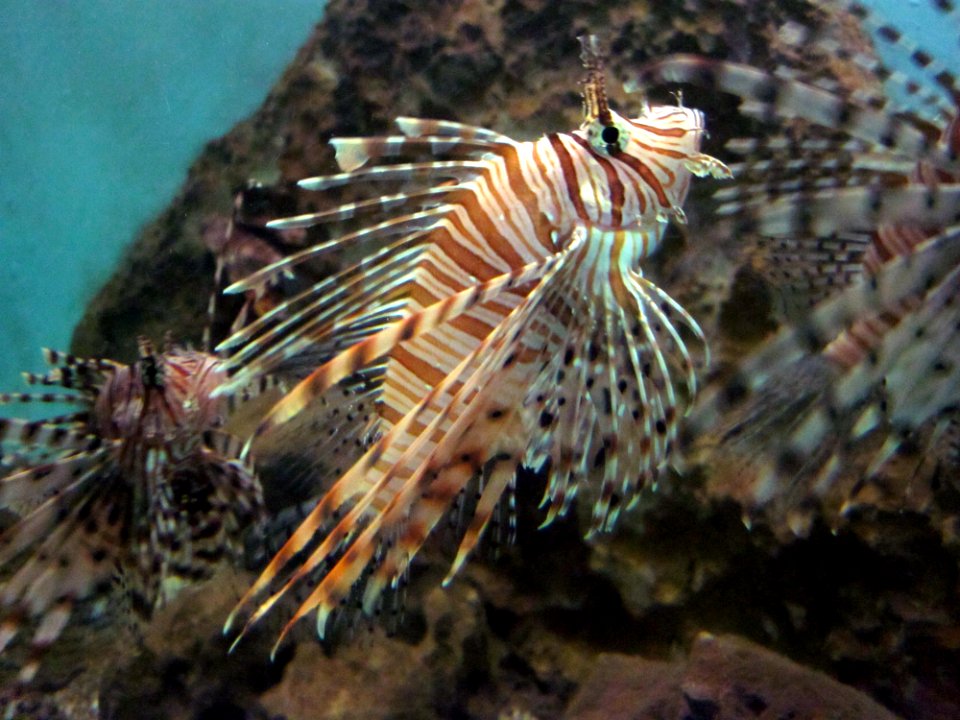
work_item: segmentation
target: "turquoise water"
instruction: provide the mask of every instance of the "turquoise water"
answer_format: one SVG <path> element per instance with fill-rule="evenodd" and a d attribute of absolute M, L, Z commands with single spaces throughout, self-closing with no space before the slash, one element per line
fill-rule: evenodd
<path fill-rule="evenodd" d="M 954 72 L 960 60 L 960 27 L 955 23 L 946 22 L 942 14 L 933 9 L 933 0 L 866 0 L 865 4 L 875 9 L 881 17 L 896 26 L 912 40 L 921 45 Z M 922 80 L 923 76 L 906 59 L 903 53 L 895 51 L 880 41 L 877 45 L 877 50 L 883 60 L 891 67 L 901 70 L 908 76 L 916 80 Z M 923 82 L 924 87 L 930 87 L 932 83 L 928 80 Z M 891 93 L 897 96 L 898 90 L 891 88 Z"/>
<path fill-rule="evenodd" d="M 165 206 L 183 181 L 187 168 L 206 140 L 221 135 L 256 109 L 322 15 L 324 0 L 69 0 L 0 0 L 0 169 L 0 340 L 0 389 L 20 388 L 19 371 L 41 368 L 40 346 L 66 348 L 83 308 L 105 280 L 138 229 Z"/>

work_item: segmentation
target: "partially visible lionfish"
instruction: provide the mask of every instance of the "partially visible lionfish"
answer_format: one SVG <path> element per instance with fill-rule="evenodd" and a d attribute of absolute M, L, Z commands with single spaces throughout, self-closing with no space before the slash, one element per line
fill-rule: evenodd
<path fill-rule="evenodd" d="M 601 57 L 592 38 L 584 42 L 586 119 L 578 130 L 520 143 L 493 131 L 447 121 L 398 118 L 399 136 L 332 139 L 341 173 L 300 181 L 303 188 L 318 190 L 347 185 L 367 189 L 372 198 L 270 223 L 280 230 L 358 218 L 362 227 L 279 262 L 231 287 L 237 293 L 333 249 L 356 248 L 364 259 L 264 316 L 223 346 L 240 349 L 227 365 L 238 367 L 234 382 L 269 369 L 308 346 L 325 348 L 330 358 L 276 405 L 258 430 L 261 435 L 288 421 L 335 384 L 370 370 L 384 373 L 376 408 L 382 435 L 324 496 L 246 594 L 225 626 L 228 632 L 238 612 L 280 578 L 283 585 L 258 606 L 243 632 L 298 583 L 320 580 L 281 633 L 314 609 L 321 637 L 329 614 L 357 588 L 364 612 L 375 612 L 383 589 L 398 586 L 429 532 L 452 506 L 470 501 L 474 511 L 446 581 L 450 580 L 473 549 L 522 465 L 546 473 L 544 526 L 563 513 L 588 477 L 599 481 L 590 532 L 605 530 L 664 466 L 681 417 L 696 388 L 696 366 L 686 343 L 705 340 L 695 320 L 661 289 L 643 277 L 638 264 L 657 248 L 669 221 L 684 222 L 683 204 L 692 176 L 728 177 L 726 166 L 698 150 L 704 130 L 702 113 L 684 106 L 644 106 L 638 118 L 626 119 L 607 105 Z M 381 196 L 375 183 L 398 180 L 416 184 L 416 189 Z M 299 553 L 310 552 L 298 569 L 281 578 L 286 567 Z"/>
<path fill-rule="evenodd" d="M 204 345 L 210 347 L 210 333 L 216 321 L 218 296 L 225 282 L 232 283 L 282 259 L 296 250 L 302 249 L 305 239 L 305 231 L 279 232 L 264 226 L 266 222 L 276 216 L 276 208 L 289 205 L 289 198 L 251 180 L 247 185 L 236 192 L 231 217 L 215 216 L 206 220 L 203 232 L 204 243 L 215 259 L 214 286 L 208 305 L 208 322 L 204 337 Z M 284 295 L 276 277 L 265 278 L 262 284 L 248 288 L 244 295 L 244 301 L 230 327 L 231 334 L 240 330 L 253 318 L 263 314 L 281 303 Z"/>
<path fill-rule="evenodd" d="M 294 422 L 286 424 L 282 431 L 259 437 L 255 449 L 260 471 L 270 477 L 263 496 L 268 517 L 254 554 L 246 558 L 253 563 L 262 551 L 272 555 L 290 533 L 316 501 L 320 489 L 328 486 L 369 442 L 370 394 L 378 391 L 379 375 L 368 372 L 360 383 L 356 377 L 322 399 Z M 220 323 L 219 297 L 224 285 L 241 280 L 305 247 L 307 231 L 304 227 L 280 230 L 266 226 L 271 219 L 295 212 L 295 202 L 288 189 L 265 186 L 252 179 L 235 193 L 231 217 L 216 215 L 206 219 L 202 239 L 215 258 L 214 286 L 208 304 L 208 322 L 204 332 L 203 347 L 210 347 L 209 339 Z M 322 262 L 298 265 L 296 274 L 291 270 L 259 277 L 263 280 L 248 285 L 242 294 L 243 301 L 230 323 L 230 334 L 234 334 L 258 317 L 275 310 L 272 317 L 283 317 L 287 310 L 279 306 L 330 274 L 330 267 L 338 265 L 335 258 L 324 258 Z M 301 347 L 282 362 L 271 365 L 271 375 L 256 378 L 242 390 L 239 400 L 257 398 L 231 414 L 230 427 L 238 434 L 285 393 L 289 386 L 305 377 L 326 357 L 322 348 Z M 274 465 L 283 471 L 272 472 Z"/>
<path fill-rule="evenodd" d="M 0 535 L 0 563 L 9 574 L 0 585 L 0 603 L 6 611 L 0 624 L 0 651 L 4 650 L 26 622 L 36 620 L 31 656 L 21 669 L 20 681 L 29 681 L 36 671 L 41 653 L 60 635 L 78 601 L 102 598 L 118 580 L 128 587 L 134 611 L 147 616 L 172 588 L 171 581 L 204 578 L 224 555 L 239 549 L 240 533 L 261 515 L 261 487 L 249 462 L 240 457 L 241 443 L 222 429 L 229 400 L 213 393 L 228 378 L 221 360 L 212 354 L 171 346 L 158 353 L 146 339 L 139 340 L 140 359 L 132 365 L 101 359 L 84 359 L 50 350 L 44 353 L 51 370 L 44 374 L 24 374 L 29 384 L 43 387 L 43 392 L 0 394 L 0 403 L 53 403 L 75 407 L 74 411 L 40 420 L 0 418 L 0 441 L 11 469 L 0 481 L 0 505 L 19 514 L 21 518 Z"/>
<path fill-rule="evenodd" d="M 844 9 L 926 74 L 934 87 L 912 82 L 873 59 L 852 57 L 881 79 L 900 87 L 907 101 L 803 83 L 787 70 L 773 74 L 748 66 L 691 56 L 670 57 L 651 65 L 639 74 L 642 82 L 687 82 L 742 96 L 745 113 L 764 122 L 782 123 L 784 131 L 764 141 L 733 139 L 727 147 L 746 158 L 734 167 L 737 185 L 720 191 L 720 213 L 732 216 L 740 235 L 771 238 L 765 260 L 778 268 L 773 280 L 801 289 L 814 307 L 738 365 L 737 371 L 704 396 L 688 427 L 689 436 L 713 435 L 721 445 L 734 445 L 760 469 L 744 500 L 750 507 L 778 506 L 794 533 L 808 530 L 816 504 L 838 494 L 841 510 L 849 509 L 902 447 L 947 448 L 953 468 L 960 467 L 960 302 L 960 125 L 957 118 L 960 96 L 954 74 L 932 54 L 880 21 L 861 2 L 823 2 L 824 9 Z M 957 13 L 950 3 L 936 2 L 932 6 L 956 26 Z M 814 38 L 827 53 L 842 54 L 844 49 Z"/>

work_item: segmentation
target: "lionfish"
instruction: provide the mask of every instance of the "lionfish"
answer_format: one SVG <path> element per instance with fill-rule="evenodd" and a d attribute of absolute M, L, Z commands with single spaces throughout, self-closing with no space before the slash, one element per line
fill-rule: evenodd
<path fill-rule="evenodd" d="M 695 441 L 706 434 L 722 445 L 738 446 L 760 469 L 744 501 L 751 507 L 778 507 L 795 534 L 808 531 L 816 504 L 839 493 L 841 512 L 855 508 L 857 495 L 872 485 L 877 491 L 883 469 L 905 447 L 945 448 L 954 467 L 960 462 L 959 390 L 960 382 L 960 180 L 960 96 L 954 75 L 932 54 L 877 17 L 861 3 L 843 0 L 821 6 L 848 11 L 879 39 L 925 74 L 933 88 L 914 81 L 871 58 L 845 55 L 902 92 L 903 100 L 802 82 L 789 70 L 772 74 L 746 65 L 693 56 L 671 56 L 648 66 L 638 75 L 643 83 L 684 82 L 741 96 L 743 113 L 762 122 L 780 122 L 785 131 L 764 140 L 734 139 L 726 147 L 745 158 L 732 166 L 739 182 L 718 192 L 720 215 L 730 215 L 739 234 L 767 237 L 766 263 L 778 266 L 772 280 L 800 293 L 813 307 L 737 365 L 735 372 L 704 394 L 684 433 Z M 936 2 L 932 6 L 954 24 L 959 18 L 951 3 Z M 812 41 L 834 56 L 846 52 L 825 38 Z"/>
<path fill-rule="evenodd" d="M 274 309 L 220 347 L 236 351 L 227 364 L 239 384 L 307 348 L 321 348 L 329 357 L 274 407 L 256 431 L 260 437 L 287 422 L 337 383 L 349 386 L 359 374 L 381 373 L 375 407 L 379 437 L 325 494 L 239 602 L 223 629 L 227 634 L 241 611 L 278 580 L 279 587 L 256 607 L 237 640 L 296 585 L 310 592 L 281 632 L 278 645 L 297 621 L 315 609 L 317 631 L 322 638 L 331 612 L 353 595 L 366 615 L 377 611 L 384 590 L 402 585 L 410 563 L 442 516 L 469 501 L 474 509 L 444 584 L 452 579 L 478 541 L 523 465 L 546 475 L 544 526 L 565 512 L 589 477 L 598 485 L 588 534 L 611 528 L 619 513 L 664 467 L 682 415 L 696 389 L 696 363 L 687 341 L 706 347 L 700 326 L 679 304 L 642 274 L 639 263 L 656 250 L 670 221 L 684 223 L 683 204 L 692 176 L 729 177 L 724 164 L 698 150 L 704 129 L 702 112 L 682 106 L 645 105 L 636 119 L 621 116 L 608 105 L 601 56 L 593 38 L 583 40 L 585 120 L 579 129 L 520 143 L 491 130 L 440 120 L 397 118 L 398 136 L 332 139 L 341 173 L 299 181 L 308 191 L 347 186 L 367 191 L 369 198 L 269 223 L 273 229 L 295 229 L 353 219 L 360 227 L 265 268 L 227 289 L 238 293 L 334 249 L 355 252 L 363 259 Z M 401 193 L 377 194 L 377 182 L 408 182 Z M 287 567 L 296 556 L 303 560 L 296 570 Z"/>
<path fill-rule="evenodd" d="M 74 406 L 74 411 L 41 419 L 0 418 L 0 436 L 10 472 L 0 479 L 0 505 L 21 515 L 0 537 L 0 565 L 11 570 L 0 586 L 0 603 L 7 610 L 0 625 L 0 652 L 9 645 L 25 622 L 36 621 L 30 657 L 20 670 L 20 682 L 32 680 L 43 652 L 61 634 L 77 602 L 105 598 L 117 580 L 127 588 L 133 611 L 146 617 L 180 581 L 206 577 L 221 558 L 238 550 L 241 533 L 261 516 L 262 490 L 249 460 L 241 457 L 242 443 L 223 429 L 229 399 L 213 393 L 227 378 L 227 370 L 217 356 L 170 345 L 158 353 L 147 339 L 139 339 L 139 360 L 131 365 L 104 359 L 86 359 L 51 350 L 43 351 L 50 370 L 44 374 L 25 373 L 26 381 L 43 391 L 0 395 L 0 404 L 41 403 Z"/>
<path fill-rule="evenodd" d="M 341 466 L 369 443 L 371 433 L 365 418 L 369 419 L 370 395 L 376 393 L 379 380 L 377 373 L 367 373 L 364 381 L 341 385 L 340 392 L 325 395 L 309 413 L 303 413 L 296 422 L 286 424 L 282 431 L 259 437 L 255 448 L 260 474 L 270 478 L 263 490 L 267 516 L 260 533 L 261 541 L 246 561 L 254 563 L 261 552 L 275 553 L 277 539 L 285 540 L 316 501 L 319 490 L 342 473 Z M 218 301 L 225 280 L 228 284 L 249 276 L 305 247 L 307 229 L 279 230 L 265 226 L 269 220 L 294 211 L 293 196 L 284 188 L 270 187 L 251 179 L 235 193 L 231 217 L 213 216 L 204 221 L 203 242 L 215 258 L 214 282 L 207 309 L 208 320 L 204 333 L 203 347 L 210 347 L 210 338 L 225 314 Z M 308 375 L 325 356 L 322 349 L 307 346 L 271 367 L 271 374 L 258 377 L 241 389 L 230 424 L 237 434 L 288 390 L 290 385 Z M 271 275 L 247 287 L 241 295 L 242 303 L 230 321 L 231 335 L 261 316 L 275 309 L 275 316 L 287 312 L 278 306 L 329 274 L 336 258 Z M 302 440 L 307 434 L 313 438 L 309 443 Z"/>
<path fill-rule="evenodd" d="M 203 231 L 204 244 L 215 257 L 214 288 L 208 303 L 208 319 L 204 337 L 204 347 L 210 347 L 210 335 L 218 314 L 217 301 L 225 280 L 233 282 L 281 259 L 303 246 L 305 232 L 280 232 L 264 227 L 264 223 L 276 215 L 264 215 L 274 208 L 289 205 L 289 199 L 254 181 L 235 192 L 231 217 L 215 216 L 206 220 Z M 276 278 L 270 278 L 270 282 L 248 289 L 244 294 L 243 303 L 231 325 L 230 332 L 235 333 L 248 324 L 252 318 L 263 314 L 282 302 L 284 296 L 282 288 L 277 287 Z M 292 279 L 292 273 L 288 273 L 283 279 Z"/>

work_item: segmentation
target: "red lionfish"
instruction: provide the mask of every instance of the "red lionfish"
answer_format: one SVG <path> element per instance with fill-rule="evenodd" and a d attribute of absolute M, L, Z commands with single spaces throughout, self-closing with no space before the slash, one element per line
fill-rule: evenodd
<path fill-rule="evenodd" d="M 800 287 L 816 307 L 752 354 L 719 387 L 704 393 L 687 429 L 692 437 L 708 432 L 760 459 L 759 477 L 745 500 L 752 506 L 780 505 L 793 532 L 806 532 L 817 500 L 837 492 L 837 480 L 851 470 L 854 454 L 869 435 L 875 445 L 860 473 L 841 494 L 841 509 L 851 509 L 859 492 L 879 481 L 879 473 L 901 447 L 922 441 L 928 447 L 947 442 L 955 464 L 959 462 L 960 320 L 960 126 L 957 116 L 960 98 L 955 76 L 933 55 L 875 17 L 864 4 L 843 0 L 822 6 L 846 10 L 928 76 L 934 88 L 927 88 L 869 58 L 854 58 L 881 79 L 901 88 L 910 104 L 803 83 L 785 73 L 771 74 L 752 67 L 693 56 L 677 56 L 656 62 L 640 73 L 642 83 L 687 82 L 742 96 L 746 114 L 766 122 L 807 123 L 807 131 L 792 129 L 765 141 L 734 139 L 727 148 L 746 157 L 732 168 L 739 179 L 734 187 L 720 191 L 720 214 L 734 217 L 738 231 L 775 239 L 769 257 L 782 268 L 778 280 Z M 957 14 L 949 3 L 937 2 L 932 6 L 956 24 Z M 823 39 L 817 41 L 827 53 L 844 53 Z M 785 430 L 782 441 L 772 442 L 777 426 Z"/>
<path fill-rule="evenodd" d="M 578 130 L 520 143 L 493 131 L 447 121 L 398 118 L 399 136 L 332 139 L 342 173 L 302 180 L 300 186 L 314 191 L 345 185 L 366 188 L 380 181 L 420 182 L 416 190 L 373 198 L 270 223 L 275 229 L 298 228 L 357 218 L 363 227 L 274 264 L 227 289 L 237 293 L 333 249 L 357 247 L 365 258 L 269 313 L 221 347 L 236 348 L 236 383 L 269 369 L 308 346 L 326 347 L 330 357 L 271 410 L 257 432 L 262 435 L 288 421 L 329 388 L 363 370 L 380 368 L 385 373 L 376 406 L 381 436 L 324 496 L 244 596 L 224 627 L 228 633 L 239 612 L 272 584 L 297 554 L 311 553 L 252 614 L 243 633 L 299 582 L 323 575 L 282 631 L 279 642 L 299 619 L 315 609 L 318 634 L 323 636 L 329 614 L 357 588 L 364 613 L 375 612 L 383 589 L 401 584 L 410 562 L 441 517 L 461 500 L 470 482 L 479 481 L 474 511 L 445 582 L 449 582 L 477 543 L 521 465 L 546 472 L 544 526 L 563 513 L 589 476 L 600 480 L 589 533 L 611 528 L 619 512 L 664 466 L 683 411 L 696 390 L 696 369 L 683 332 L 706 345 L 698 324 L 676 301 L 642 275 L 638 264 L 656 249 L 670 220 L 684 222 L 682 207 L 692 175 L 730 176 L 723 163 L 698 151 L 704 124 L 700 111 L 680 106 L 649 106 L 632 120 L 615 113 L 607 103 L 601 57 L 593 39 L 583 42 L 585 120 Z M 420 154 L 426 161 L 397 160 Z"/>
<path fill-rule="evenodd" d="M 221 430 L 228 400 L 212 394 L 228 377 L 220 360 L 211 354 L 170 346 L 158 354 L 147 339 L 139 340 L 140 359 L 132 365 L 101 359 L 84 359 L 50 350 L 43 353 L 52 370 L 44 374 L 24 374 L 29 384 L 44 387 L 44 392 L 0 394 L 1 403 L 53 403 L 77 406 L 74 412 L 39 420 L 0 417 L 0 436 L 13 470 L 0 480 L 0 505 L 21 514 L 20 519 L 0 535 L 0 564 L 15 568 L 0 586 L 0 603 L 9 609 L 0 626 L 0 650 L 6 648 L 26 620 L 39 619 L 32 641 L 33 657 L 21 668 L 20 681 L 30 681 L 37 668 L 40 654 L 60 635 L 77 602 L 106 594 L 117 577 L 129 587 L 133 609 L 147 616 L 168 590 L 169 580 L 203 578 L 225 554 L 238 548 L 239 535 L 262 511 L 261 487 L 248 461 L 240 459 L 241 442 Z"/>

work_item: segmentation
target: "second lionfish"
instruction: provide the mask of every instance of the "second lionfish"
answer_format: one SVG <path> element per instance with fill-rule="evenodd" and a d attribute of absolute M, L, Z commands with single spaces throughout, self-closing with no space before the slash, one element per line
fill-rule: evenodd
<path fill-rule="evenodd" d="M 957 118 L 960 88 L 949 65 L 873 13 L 868 5 L 852 0 L 822 0 L 823 12 L 845 11 L 876 37 L 904 67 L 913 65 L 925 82 L 911 80 L 867 55 L 857 55 L 829 36 L 797 34 L 826 57 L 846 57 L 901 94 L 846 91 L 819 78 L 804 83 L 792 67 L 770 73 L 750 66 L 695 56 L 674 56 L 657 61 L 638 73 L 643 83 L 685 82 L 740 96 L 744 115 L 780 128 L 771 138 L 731 139 L 727 148 L 744 157 L 734 168 L 739 182 L 720 191 L 719 214 L 733 217 L 738 238 L 763 237 L 762 260 L 773 271 L 772 286 L 813 306 L 735 367 L 736 371 L 705 393 L 686 431 L 704 449 L 716 444 L 735 459 L 733 490 L 750 513 L 759 509 L 794 533 L 805 534 L 822 509 L 834 527 L 859 505 L 886 503 L 897 511 L 909 506 L 931 513 L 931 496 L 940 474 L 953 486 L 960 456 L 957 390 L 960 385 L 960 179 L 960 125 Z M 911 455 L 934 464 L 930 489 L 923 489 L 914 471 L 896 473 L 895 460 Z M 946 26 L 955 25 L 959 15 L 950 3 L 930 3 Z"/>
<path fill-rule="evenodd" d="M 692 176 L 729 177 L 724 164 L 698 150 L 705 129 L 701 112 L 682 106 L 644 106 L 636 119 L 625 118 L 608 107 L 601 58 L 592 39 L 583 42 L 585 120 L 579 129 L 520 143 L 493 131 L 446 121 L 399 118 L 400 136 L 332 139 L 342 173 L 302 180 L 301 187 L 316 191 L 345 185 L 367 190 L 371 198 L 269 224 L 276 229 L 304 228 L 334 221 L 359 220 L 362 228 L 296 254 L 233 285 L 238 293 L 332 250 L 357 249 L 364 259 L 275 308 L 222 346 L 235 349 L 236 383 L 272 368 L 307 347 L 329 358 L 274 407 L 257 431 L 261 435 L 288 421 L 336 384 L 348 386 L 366 373 L 383 373 L 375 410 L 380 436 L 332 486 L 251 587 L 226 625 L 228 632 L 238 611 L 279 582 L 248 620 L 246 630 L 297 585 L 317 583 L 280 635 L 313 610 L 322 637 L 329 614 L 355 590 L 364 613 L 376 611 L 383 589 L 397 586 L 434 525 L 475 486 L 473 517 L 464 532 L 448 581 L 473 549 L 522 465 L 545 473 L 545 525 L 564 512 L 585 482 L 596 486 L 590 533 L 611 528 L 618 514 L 665 467 L 678 424 L 695 391 L 697 367 L 687 342 L 705 343 L 699 325 L 675 300 L 643 276 L 638 264 L 656 250 L 670 221 L 684 222 L 683 204 Z M 416 188 L 382 196 L 375 189 L 383 181 L 402 181 Z M 295 571 L 287 567 L 296 556 L 303 561 Z"/>
<path fill-rule="evenodd" d="M 239 555 L 245 531 L 261 519 L 264 510 L 261 485 L 248 458 L 240 459 L 242 443 L 224 427 L 232 400 L 213 393 L 227 378 L 219 357 L 170 344 L 158 352 L 146 338 L 139 339 L 140 359 L 132 365 L 101 358 L 82 358 L 48 349 L 44 354 L 51 369 L 43 374 L 26 373 L 27 382 L 42 392 L 0 393 L 0 406 L 67 407 L 71 411 L 34 420 L 0 415 L 0 508 L 20 516 L 0 534 L 0 654 L 27 625 L 35 628 L 18 681 L 31 681 L 47 648 L 59 637 L 79 604 L 90 610 L 112 596 L 118 580 L 137 615 L 147 618 L 182 583 L 209 577 L 222 557 Z"/>

